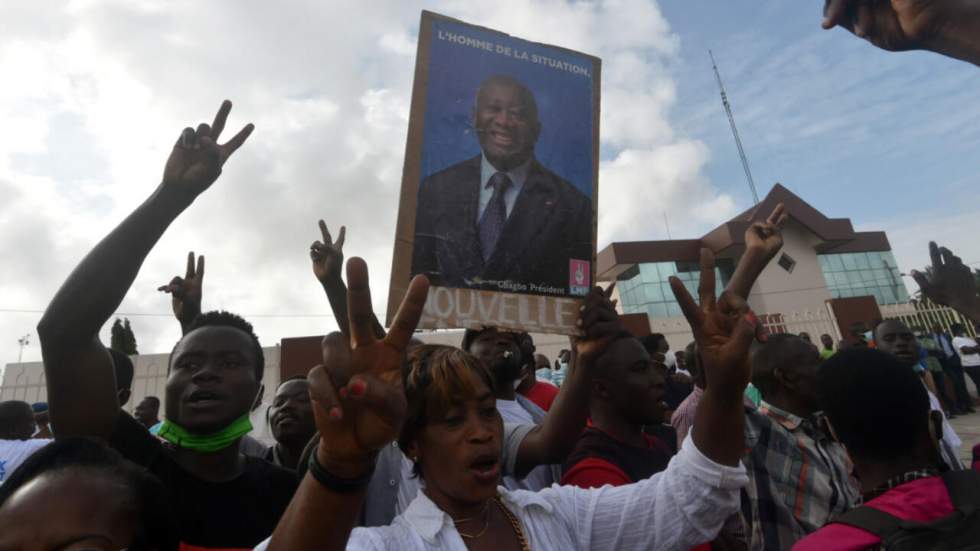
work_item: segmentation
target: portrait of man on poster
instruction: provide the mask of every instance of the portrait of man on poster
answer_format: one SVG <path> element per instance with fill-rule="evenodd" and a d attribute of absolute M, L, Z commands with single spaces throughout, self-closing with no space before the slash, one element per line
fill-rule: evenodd
<path fill-rule="evenodd" d="M 511 76 L 497 74 L 484 79 L 476 91 L 473 114 L 473 124 L 481 153 L 423 178 L 418 194 L 411 274 L 427 274 L 432 283 L 438 286 L 516 292 L 555 296 L 576 296 L 586 292 L 591 283 L 593 201 L 573 185 L 544 166 L 535 156 L 535 147 L 542 130 L 535 94 L 524 84 Z"/>

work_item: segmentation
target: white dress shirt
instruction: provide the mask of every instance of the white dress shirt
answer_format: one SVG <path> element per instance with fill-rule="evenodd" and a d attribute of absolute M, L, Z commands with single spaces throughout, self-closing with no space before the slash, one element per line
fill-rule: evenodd
<path fill-rule="evenodd" d="M 680 453 L 671 460 L 666 470 L 638 483 L 616 487 L 608 486 L 592 489 L 556 485 L 538 492 L 498 488 L 504 504 L 520 521 L 532 550 L 638 550 L 683 551 L 715 539 L 726 518 L 739 510 L 739 489 L 749 482 L 744 466 L 728 467 L 712 462 L 695 447 L 692 438 L 687 438 Z M 351 551 L 369 550 L 466 551 L 466 546 L 449 516 L 438 508 L 424 493 L 420 493 L 408 509 L 388 527 L 354 528 L 346 548 Z M 255 548 L 260 551 L 266 549 L 267 541 Z"/>
<path fill-rule="evenodd" d="M 507 218 L 512 213 L 514 206 L 526 180 L 528 169 L 531 161 L 529 160 L 522 165 L 504 173 L 510 178 L 512 184 L 505 193 L 504 197 Z M 500 171 L 491 164 L 483 154 L 481 164 L 481 183 L 477 219 L 478 224 L 494 193 L 494 188 L 488 184 L 492 176 Z"/>
<path fill-rule="evenodd" d="M 972 354 L 966 354 L 961 351 L 961 348 L 966 347 L 976 347 L 977 343 L 973 338 L 957 336 L 953 340 L 953 345 L 956 351 L 960 355 L 962 366 L 967 367 L 980 366 L 980 354 L 976 353 Z"/>

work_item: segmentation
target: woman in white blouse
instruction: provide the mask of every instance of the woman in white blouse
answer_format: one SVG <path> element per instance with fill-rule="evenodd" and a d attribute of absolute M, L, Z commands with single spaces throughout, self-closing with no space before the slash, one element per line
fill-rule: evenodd
<path fill-rule="evenodd" d="M 380 341 L 374 337 L 366 267 L 360 258 L 349 261 L 351 340 L 337 333 L 324 338 L 324 364 L 310 373 L 311 390 L 321 442 L 304 480 L 271 539 L 258 548 L 275 550 L 342 549 L 437 550 L 567 550 L 632 549 L 685 550 L 714 539 L 726 518 L 738 510 L 738 489 L 748 481 L 740 462 L 744 432 L 741 396 L 749 378 L 748 348 L 754 336 L 754 318 L 744 315 L 744 302 L 728 297 L 715 303 L 713 255 L 702 253 L 701 306 L 697 305 L 678 280 L 671 284 L 702 348 L 703 367 L 711 383 L 699 404 L 694 431 L 665 471 L 637 484 L 588 490 L 557 485 L 539 492 L 509 491 L 500 486 L 500 457 L 503 426 L 492 393 L 492 377 L 478 360 L 455 348 L 425 345 L 412 353 L 411 368 L 402 381 L 401 365 L 406 345 L 420 317 L 429 285 L 423 277 L 414 279 L 388 336 Z M 390 527 L 354 528 L 378 450 L 397 438 L 425 487 Z M 585 300 L 579 323 L 587 336 L 576 343 L 576 365 L 592 362 L 622 328 L 613 304 L 601 289 L 595 289 Z"/>

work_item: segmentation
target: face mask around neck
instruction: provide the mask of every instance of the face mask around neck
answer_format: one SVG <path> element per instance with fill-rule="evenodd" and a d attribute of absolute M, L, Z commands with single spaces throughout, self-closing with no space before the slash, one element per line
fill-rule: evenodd
<path fill-rule="evenodd" d="M 204 453 L 213 453 L 229 447 L 253 429 L 248 412 L 225 428 L 214 433 L 205 435 L 193 434 L 169 420 L 164 419 L 157 436 L 181 448 Z"/>

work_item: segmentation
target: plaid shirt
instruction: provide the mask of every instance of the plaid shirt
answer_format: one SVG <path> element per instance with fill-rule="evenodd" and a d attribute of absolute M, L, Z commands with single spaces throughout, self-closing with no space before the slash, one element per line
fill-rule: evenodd
<path fill-rule="evenodd" d="M 858 485 L 851 476 L 852 465 L 842 446 L 834 441 L 824 429 L 822 417 L 817 415 L 804 419 L 774 407 L 763 401 L 758 409 L 746 409 L 746 436 L 747 454 L 743 459 L 751 481 L 742 491 L 742 517 L 750 551 L 790 549 L 794 543 L 854 506 L 860 498 Z"/>

